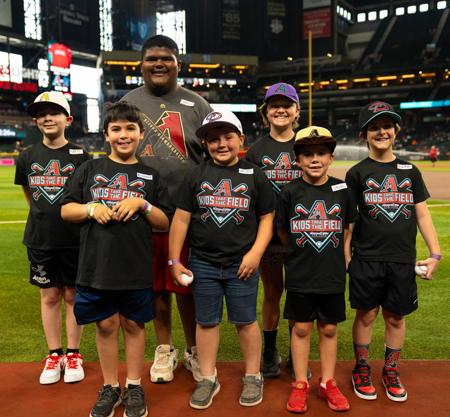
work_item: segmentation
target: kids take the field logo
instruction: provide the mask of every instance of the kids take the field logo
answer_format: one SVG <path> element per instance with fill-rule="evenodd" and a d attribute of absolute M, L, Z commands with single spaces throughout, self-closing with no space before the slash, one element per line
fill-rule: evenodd
<path fill-rule="evenodd" d="M 411 215 L 411 211 L 410 207 L 414 205 L 414 198 L 411 187 L 412 183 L 408 177 L 399 183 L 395 175 L 387 175 L 380 185 L 376 180 L 370 178 L 366 181 L 367 189 L 363 192 L 364 204 L 372 207 L 369 212 L 372 217 L 377 218 L 380 214 L 393 223 L 402 214 L 405 219 L 409 219 Z"/>
<path fill-rule="evenodd" d="M 92 200 L 101 202 L 111 208 L 116 204 L 124 199 L 133 197 L 140 198 L 145 198 L 145 192 L 143 188 L 146 182 L 140 179 L 129 181 L 128 174 L 124 173 L 119 173 L 110 179 L 101 174 L 94 175 L 95 184 L 90 189 Z M 136 214 L 131 218 L 134 220 L 139 216 Z"/>
<path fill-rule="evenodd" d="M 288 152 L 280 153 L 276 161 L 267 156 L 262 157 L 263 169 L 265 174 L 271 183 L 274 190 L 279 193 L 284 185 L 301 176 L 301 170 L 297 169 L 294 160 L 291 160 L 291 156 Z"/>
<path fill-rule="evenodd" d="M 339 239 L 336 235 L 342 232 L 342 218 L 340 217 L 341 209 L 340 204 L 335 204 L 328 210 L 326 204 L 323 200 L 316 200 L 313 204 L 310 211 L 300 203 L 295 206 L 296 216 L 291 219 L 290 224 L 291 233 L 296 237 L 296 243 L 299 247 L 303 247 L 308 243 L 319 253 L 327 247 L 331 243 L 336 248 L 339 244 Z"/>
<path fill-rule="evenodd" d="M 234 220 L 237 225 L 242 224 L 244 218 L 241 212 L 248 212 L 250 204 L 250 198 L 246 193 L 248 186 L 243 183 L 233 187 L 231 179 L 223 180 L 215 187 L 206 181 L 202 182 L 201 187 L 202 191 L 197 196 L 197 201 L 200 208 L 205 210 L 201 217 L 205 223 L 210 216 L 219 228 L 229 221 Z"/>
<path fill-rule="evenodd" d="M 35 190 L 32 195 L 34 200 L 38 201 L 42 196 L 51 204 L 58 200 L 62 194 L 64 185 L 70 175 L 74 172 L 75 166 L 71 163 L 61 168 L 59 160 L 50 160 L 45 168 L 36 162 L 31 165 L 32 172 L 28 176 L 28 183 L 30 188 Z"/>

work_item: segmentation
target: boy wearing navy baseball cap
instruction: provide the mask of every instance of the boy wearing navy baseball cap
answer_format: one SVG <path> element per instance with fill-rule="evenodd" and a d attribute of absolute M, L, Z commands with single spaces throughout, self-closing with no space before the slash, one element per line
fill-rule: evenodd
<path fill-rule="evenodd" d="M 402 121 L 401 117 L 389 103 L 376 101 L 362 107 L 359 117 L 360 138 L 367 142 L 369 156 L 347 171 L 346 181 L 356 198 L 360 214 L 352 232 L 351 249 L 346 255 L 350 282 L 350 299 L 352 308 L 357 309 L 353 327 L 353 340 L 356 363 L 353 370 L 352 379 L 355 394 L 362 399 L 373 400 L 378 397 L 372 381 L 371 370 L 368 359 L 373 324 L 381 306 L 385 327 L 385 361 L 382 373 L 382 379 L 387 397 L 392 401 L 403 402 L 407 400 L 407 392 L 400 379 L 398 364 L 405 337 L 405 316 L 418 309 L 417 287 L 415 277 L 415 264 L 426 267 L 426 271 L 421 278 L 431 279 L 438 266 L 441 257 L 439 243 L 426 202 L 429 195 L 418 168 L 409 162 L 397 158 L 392 149 Z M 427 259 L 416 262 L 416 242 L 417 226 L 423 236 L 430 253 Z"/>
<path fill-rule="evenodd" d="M 65 136 L 65 130 L 73 120 L 68 102 L 61 92 L 49 91 L 38 95 L 32 104 L 28 106 L 28 113 L 33 117 L 33 121 L 42 134 L 42 141 L 24 150 L 18 158 L 16 165 L 15 184 L 21 185 L 30 209 L 25 230 L 23 242 L 27 247 L 28 258 L 30 262 L 30 283 L 40 288 L 41 315 L 49 353 L 44 360 L 44 368 L 40 376 L 40 384 L 52 384 L 59 381 L 64 370 L 64 381 L 68 383 L 81 381 L 84 377 L 83 359 L 79 352 L 82 327 L 77 325 L 73 312 L 75 297 L 75 284 L 79 247 L 79 226 L 67 224 L 61 219 L 59 205 L 65 183 L 89 156 L 84 149 L 68 141 Z M 65 306 L 65 323 L 67 330 L 67 350 L 65 356 L 62 348 L 61 333 L 61 310 L 63 302 Z"/>
<path fill-rule="evenodd" d="M 219 325 L 222 319 L 223 297 L 226 302 L 229 321 L 236 325 L 245 362 L 245 374 L 239 402 L 242 406 L 255 406 L 263 400 L 263 378 L 260 372 L 261 338 L 256 315 L 256 307 L 258 288 L 258 264 L 272 236 L 274 209 L 274 198 L 271 186 L 263 172 L 259 168 L 247 161 L 239 159 L 238 154 L 244 138 L 241 122 L 233 113 L 226 111 L 215 111 L 208 114 L 196 132 L 211 158 L 187 172 L 177 194 L 175 202 L 176 210 L 169 234 L 169 263 L 174 280 L 180 285 L 185 285 L 180 274 L 194 275 L 192 290 L 194 298 L 197 326 L 196 335 L 201 377 L 190 399 L 190 406 L 197 409 L 204 409 L 209 407 L 220 388 L 216 367 L 216 358 L 219 345 Z M 190 252 L 189 265 L 184 265 L 180 260 L 181 250 L 189 229 Z"/>

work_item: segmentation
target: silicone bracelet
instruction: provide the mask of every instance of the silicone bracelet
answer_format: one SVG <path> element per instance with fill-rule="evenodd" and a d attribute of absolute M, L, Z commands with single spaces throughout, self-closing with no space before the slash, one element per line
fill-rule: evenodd
<path fill-rule="evenodd" d="M 429 257 L 435 259 L 439 261 L 442 259 L 442 255 L 438 254 L 430 253 Z"/>
<path fill-rule="evenodd" d="M 168 262 L 168 266 L 172 266 L 177 264 L 181 262 L 180 261 L 179 259 L 169 259 Z"/>
<path fill-rule="evenodd" d="M 153 205 L 149 203 L 149 202 L 145 200 L 143 208 L 141 209 L 141 213 L 145 215 L 146 216 L 150 215 L 151 212 L 153 208 Z"/>

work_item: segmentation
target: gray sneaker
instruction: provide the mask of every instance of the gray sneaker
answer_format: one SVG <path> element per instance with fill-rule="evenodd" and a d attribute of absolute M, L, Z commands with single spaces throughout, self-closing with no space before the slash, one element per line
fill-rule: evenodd
<path fill-rule="evenodd" d="M 254 406 L 262 402 L 263 398 L 263 388 L 264 382 L 263 376 L 257 378 L 254 376 L 245 376 L 243 379 L 243 386 L 239 401 L 239 404 L 243 406 Z"/>
<path fill-rule="evenodd" d="M 192 395 L 189 404 L 192 408 L 197 409 L 205 409 L 211 406 L 214 397 L 220 390 L 220 386 L 217 377 L 214 382 L 207 379 L 203 379 L 198 382 L 197 386 Z"/>

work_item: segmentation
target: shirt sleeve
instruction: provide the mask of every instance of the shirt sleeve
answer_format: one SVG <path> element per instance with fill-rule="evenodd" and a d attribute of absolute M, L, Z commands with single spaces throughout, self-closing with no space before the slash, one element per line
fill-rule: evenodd
<path fill-rule="evenodd" d="M 358 213 L 356 201 L 352 191 L 350 190 L 346 190 L 346 207 L 345 220 L 345 224 L 354 223 L 356 222 L 358 215 Z"/>
<path fill-rule="evenodd" d="M 272 186 L 268 180 L 266 176 L 260 168 L 255 166 L 254 168 L 255 172 L 255 181 L 257 185 L 258 194 L 255 206 L 255 212 L 258 217 L 267 214 L 271 212 L 275 209 L 275 197 Z"/>
<path fill-rule="evenodd" d="M 26 163 L 24 153 L 22 153 L 19 157 L 16 162 L 16 167 L 14 184 L 18 185 L 27 186 L 28 186 L 28 182 L 26 172 Z"/>
<path fill-rule="evenodd" d="M 173 215 L 174 209 L 169 197 L 168 190 L 164 180 L 158 174 L 157 180 L 155 184 L 153 196 L 152 200 L 149 202 L 163 211 L 170 219 Z"/>
<path fill-rule="evenodd" d="M 88 202 L 83 200 L 83 188 L 86 182 L 87 174 L 87 163 L 78 168 L 75 172 L 67 181 L 64 186 L 63 196 L 60 201 L 61 206 L 71 202 L 83 204 Z"/>
<path fill-rule="evenodd" d="M 185 176 L 178 189 L 178 191 L 174 200 L 175 207 L 187 211 L 191 213 L 194 211 L 194 188 L 195 184 L 192 178 L 194 177 L 194 171 L 198 167 L 194 167 L 194 168 L 188 171 Z"/>
<path fill-rule="evenodd" d="M 276 209 L 275 223 L 278 229 L 289 230 L 289 193 L 287 189 L 283 188 L 279 196 Z"/>
<path fill-rule="evenodd" d="M 430 195 L 423 180 L 423 178 L 419 170 L 415 167 L 414 168 L 413 189 L 414 203 L 416 204 L 422 202 L 426 200 L 430 197 Z"/>

